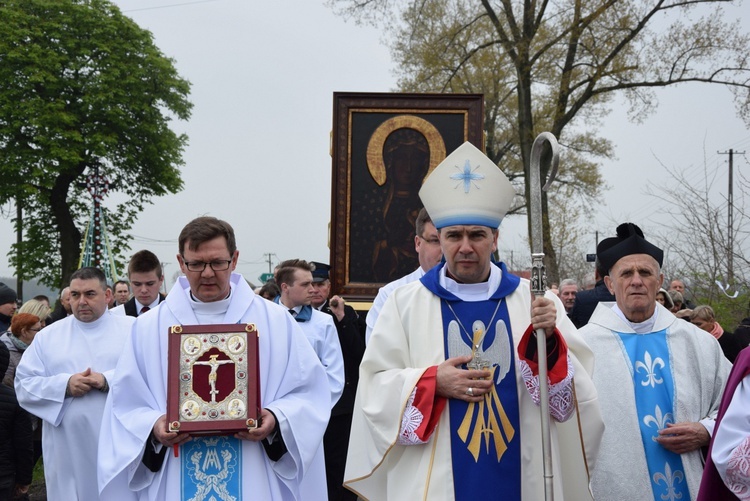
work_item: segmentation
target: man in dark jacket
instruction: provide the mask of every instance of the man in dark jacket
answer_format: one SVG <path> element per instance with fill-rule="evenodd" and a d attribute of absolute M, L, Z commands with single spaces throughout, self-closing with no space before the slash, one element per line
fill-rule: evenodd
<path fill-rule="evenodd" d="M 166 296 L 160 292 L 164 279 L 162 266 L 157 256 L 148 250 L 142 250 L 135 253 L 131 258 L 128 265 L 128 275 L 134 296 L 126 302 L 111 309 L 113 314 L 137 317 L 155 307 L 165 300 Z"/>
<path fill-rule="evenodd" d="M 32 481 L 33 457 L 32 424 L 30 415 L 19 406 L 14 390 L 0 383 L 0 500 L 10 499 L 26 494 Z M 4 374 L 8 366 L 9 360 L 9 352 L 5 344 L 0 343 L 0 374 Z"/>
<path fill-rule="evenodd" d="M 608 291 L 603 278 L 607 274 L 608 270 L 603 269 L 597 256 L 595 273 L 596 283 L 594 289 L 579 291 L 576 296 L 574 305 L 569 313 L 569 317 L 578 329 L 587 324 L 599 302 L 614 302 L 616 297 Z M 599 251 L 599 247 L 597 247 L 597 255 Z"/>
<path fill-rule="evenodd" d="M 56 305 L 54 310 L 47 319 L 46 325 L 49 325 L 54 322 L 63 319 L 72 314 L 70 303 L 70 287 L 66 287 L 61 291 L 59 300 Z"/>
<path fill-rule="evenodd" d="M 324 449 L 329 500 L 356 500 L 358 496 L 343 487 L 343 481 L 353 410 L 359 375 L 359 366 L 365 350 L 365 322 L 352 307 L 344 304 L 344 300 L 338 296 L 328 297 L 330 293 L 329 265 L 317 262 L 311 262 L 315 267 L 312 273 L 315 293 L 310 304 L 315 308 L 332 316 L 336 327 L 344 361 L 345 383 L 342 395 L 332 410 L 330 420 L 324 438 Z"/>

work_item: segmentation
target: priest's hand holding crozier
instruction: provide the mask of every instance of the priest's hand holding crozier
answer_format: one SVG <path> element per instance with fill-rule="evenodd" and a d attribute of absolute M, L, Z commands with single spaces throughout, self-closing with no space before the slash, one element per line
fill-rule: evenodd
<path fill-rule="evenodd" d="M 546 338 L 550 338 L 553 334 L 555 329 L 557 313 L 555 305 L 553 301 L 544 297 L 534 298 L 532 303 L 531 316 L 531 322 L 534 330 L 544 329 L 545 331 Z"/>

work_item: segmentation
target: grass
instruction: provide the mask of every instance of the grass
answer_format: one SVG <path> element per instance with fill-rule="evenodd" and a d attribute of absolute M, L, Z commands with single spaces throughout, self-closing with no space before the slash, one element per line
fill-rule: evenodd
<path fill-rule="evenodd" d="M 29 492 L 29 499 L 32 501 L 46 501 L 47 498 L 46 493 L 46 487 L 44 473 L 43 458 L 40 458 L 33 471 L 32 483 Z"/>
<path fill-rule="evenodd" d="M 43 458 L 40 458 L 37 462 L 33 471 L 33 479 L 31 483 L 44 482 L 44 473 Z"/>

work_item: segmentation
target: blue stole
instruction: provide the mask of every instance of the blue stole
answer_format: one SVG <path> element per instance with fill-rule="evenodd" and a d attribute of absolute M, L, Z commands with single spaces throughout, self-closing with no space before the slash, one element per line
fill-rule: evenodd
<path fill-rule="evenodd" d="M 439 285 L 439 276 L 442 263 L 424 275 L 421 280 L 428 289 L 441 298 L 441 307 L 444 330 L 444 347 L 447 359 L 458 354 L 451 353 L 448 330 L 450 324 L 454 323 L 453 336 L 457 338 L 455 326 L 457 322 L 466 328 L 459 327 L 461 351 L 471 353 L 472 340 L 469 336 L 473 333 L 475 321 L 479 320 L 485 325 L 486 333 L 481 344 L 483 357 L 491 362 L 496 391 L 488 394 L 483 402 L 471 403 L 460 400 L 449 400 L 448 405 L 450 423 L 451 453 L 455 499 L 459 501 L 483 499 L 521 500 L 521 467 L 519 405 L 516 381 L 514 348 L 507 305 L 504 298 L 513 292 L 520 283 L 520 279 L 510 274 L 501 263 L 502 276 L 500 285 L 489 300 L 466 303 Z M 494 356 L 499 352 L 505 353 L 506 367 L 498 366 L 499 358 Z M 498 381 L 499 374 L 505 375 Z"/>
<path fill-rule="evenodd" d="M 297 322 L 306 322 L 310 320 L 312 315 L 312 305 L 304 305 L 298 314 L 294 317 Z M 275 303 L 285 307 L 285 306 L 280 303 L 280 296 L 276 296 L 273 301 Z"/>
<path fill-rule="evenodd" d="M 181 470 L 181 501 L 207 501 L 213 499 L 228 501 L 239 501 L 243 499 L 242 490 L 242 466 L 241 441 L 231 436 L 216 436 L 212 437 L 194 437 L 186 443 L 180 446 Z"/>
<path fill-rule="evenodd" d="M 632 367 L 636 409 L 652 488 L 654 501 L 679 500 L 689 500 L 690 496 L 680 455 L 667 450 L 655 441 L 659 430 L 666 428 L 667 423 L 674 423 L 674 384 L 671 371 L 670 357 L 665 330 L 646 334 L 637 334 L 616 332 L 622 341 Z"/>

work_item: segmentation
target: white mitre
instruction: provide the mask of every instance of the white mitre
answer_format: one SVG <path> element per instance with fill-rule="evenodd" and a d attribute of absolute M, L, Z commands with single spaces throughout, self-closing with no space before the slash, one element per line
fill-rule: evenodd
<path fill-rule="evenodd" d="M 427 179 L 418 193 L 433 223 L 437 229 L 455 225 L 477 225 L 498 228 L 503 218 L 511 206 L 516 194 L 514 188 L 499 167 L 471 143 L 466 142 L 441 161 Z"/>

